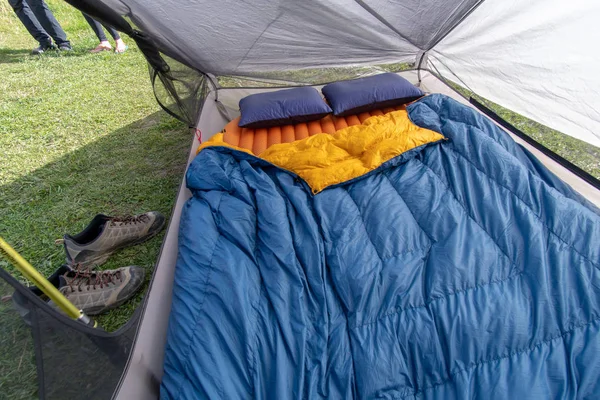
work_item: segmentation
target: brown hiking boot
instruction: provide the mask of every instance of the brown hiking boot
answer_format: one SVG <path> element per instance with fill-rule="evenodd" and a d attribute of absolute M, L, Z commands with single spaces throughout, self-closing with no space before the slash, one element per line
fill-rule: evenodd
<path fill-rule="evenodd" d="M 164 227 L 165 219 L 163 215 L 157 212 L 149 212 L 140 215 L 121 218 L 117 217 L 111 217 L 101 214 L 96 215 L 89 225 L 81 232 L 73 236 L 66 234 L 63 240 L 68 264 L 78 264 L 85 267 L 93 267 L 104 263 L 110 255 L 122 248 L 139 244 L 149 239 L 158 233 Z"/>
<path fill-rule="evenodd" d="M 88 269 L 84 270 L 79 267 L 60 276 L 59 291 L 79 309 L 89 315 L 96 315 L 117 307 L 121 305 L 132 297 L 140 288 L 144 281 L 145 269 L 135 266 L 129 266 L 113 270 L 92 272 Z M 49 302 L 52 307 L 58 308 L 56 304 Z"/>

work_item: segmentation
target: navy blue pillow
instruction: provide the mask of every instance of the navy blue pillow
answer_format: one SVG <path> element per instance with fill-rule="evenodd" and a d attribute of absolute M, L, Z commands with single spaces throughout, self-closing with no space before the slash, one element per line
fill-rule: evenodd
<path fill-rule="evenodd" d="M 250 95 L 240 100 L 239 104 L 241 113 L 241 118 L 239 124 L 240 127 L 254 128 L 264 128 L 273 126 L 294 124 L 311 121 L 319 119 L 332 112 L 331 108 L 327 104 L 322 98 L 317 90 L 311 87 L 296 88 Z"/>
<path fill-rule="evenodd" d="M 422 91 L 400 76 L 393 73 L 386 73 L 354 80 L 336 82 L 327 85 L 322 88 L 322 92 L 330 105 L 333 109 L 334 115 L 339 116 L 351 115 L 387 107 L 392 107 L 408 103 L 424 95 Z"/>

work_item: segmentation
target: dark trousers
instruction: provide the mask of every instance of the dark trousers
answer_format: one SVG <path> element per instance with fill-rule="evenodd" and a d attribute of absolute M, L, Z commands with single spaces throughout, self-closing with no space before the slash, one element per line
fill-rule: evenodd
<path fill-rule="evenodd" d="M 100 41 L 107 41 L 107 38 L 102 28 L 103 25 L 89 16 L 83 13 L 83 15 L 90 26 Z M 114 40 L 120 39 L 119 33 L 114 29 L 109 26 L 104 25 L 104 28 L 110 33 Z"/>
<path fill-rule="evenodd" d="M 41 46 L 46 46 L 50 44 L 52 38 L 57 45 L 70 45 L 65 33 L 47 5 L 43 0 L 7 0 L 20 20 L 28 31 Z"/>

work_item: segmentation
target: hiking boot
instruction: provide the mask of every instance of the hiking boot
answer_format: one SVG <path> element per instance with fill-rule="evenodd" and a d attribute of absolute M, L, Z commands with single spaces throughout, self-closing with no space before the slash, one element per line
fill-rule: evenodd
<path fill-rule="evenodd" d="M 51 42 L 44 44 L 39 44 L 41 45 L 37 47 L 32 50 L 31 54 L 34 55 L 40 55 L 49 50 L 55 50 L 56 48 L 56 46 Z"/>
<path fill-rule="evenodd" d="M 60 276 L 59 291 L 76 307 L 91 316 L 105 312 L 121 305 L 134 296 L 144 283 L 145 271 L 142 267 L 129 266 L 113 270 L 92 272 L 88 269 L 84 270 L 79 267 Z M 59 307 L 50 300 L 49 304 L 55 308 Z"/>
<path fill-rule="evenodd" d="M 165 219 L 163 215 L 157 212 L 149 212 L 140 215 L 121 218 L 117 217 L 111 217 L 101 214 L 96 215 L 89 225 L 81 232 L 73 236 L 65 234 L 63 240 L 67 261 L 70 264 L 78 264 L 85 267 L 99 265 L 105 262 L 111 254 L 122 248 L 139 244 L 158 234 L 165 225 Z"/>

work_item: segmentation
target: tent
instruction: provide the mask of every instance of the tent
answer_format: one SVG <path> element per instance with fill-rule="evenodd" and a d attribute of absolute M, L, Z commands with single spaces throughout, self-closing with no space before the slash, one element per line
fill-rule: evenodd
<path fill-rule="evenodd" d="M 594 18 L 600 15 L 600 4 L 589 0 L 558 1 L 474 0 L 425 1 L 359 0 L 206 1 L 68 0 L 72 5 L 131 36 L 147 58 L 157 100 L 166 111 L 187 123 L 194 133 L 188 162 L 194 158 L 196 148 L 236 116 L 238 100 L 248 94 L 297 85 L 315 85 L 390 70 L 398 73 L 427 92 L 445 94 L 490 116 L 553 172 L 591 202 L 600 206 L 600 184 L 596 179 L 527 137 L 475 100 L 464 99 L 447 81 L 455 82 L 488 99 L 532 119 L 592 145 L 600 146 L 600 79 L 596 73 L 600 58 L 594 46 L 600 39 L 600 28 Z M 34 332 L 40 398 L 94 398 L 141 399 L 157 398 L 163 363 L 163 357 L 177 249 L 178 220 L 189 192 L 182 184 L 148 294 L 132 320 L 118 332 L 108 334 L 83 327 L 53 313 L 3 272 L 0 277 L 23 294 L 22 304 Z M 73 383 L 64 376 L 79 371 L 77 390 L 64 392 Z M 90 356 L 103 361 L 93 368 L 84 361 Z M 56 363 L 57 354 L 71 361 L 67 365 Z M 102 374 L 92 371 L 101 364 Z"/>

